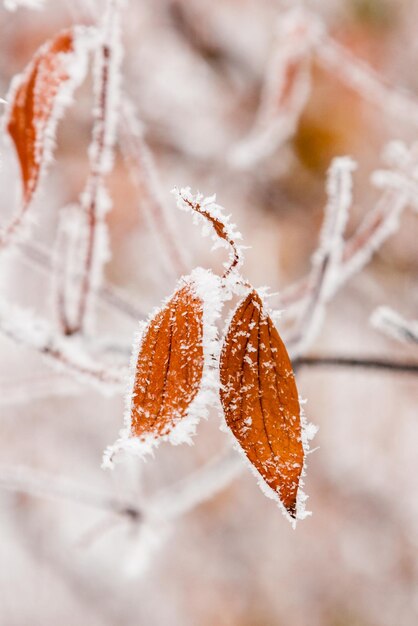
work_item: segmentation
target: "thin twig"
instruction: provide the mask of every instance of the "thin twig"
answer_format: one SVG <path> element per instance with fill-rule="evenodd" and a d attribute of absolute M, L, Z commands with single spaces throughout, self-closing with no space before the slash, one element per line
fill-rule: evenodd
<path fill-rule="evenodd" d="M 418 363 L 406 362 L 397 362 L 390 359 L 337 356 L 315 356 L 311 357 L 302 357 L 296 358 L 293 362 L 295 369 L 303 367 L 315 368 L 326 367 L 330 367 L 364 369 L 390 372 L 395 373 L 418 374 Z"/>
<path fill-rule="evenodd" d="M 289 11 L 280 17 L 275 48 L 264 77 L 259 106 L 254 124 L 247 135 L 230 152 L 228 160 L 233 167 L 248 169 L 260 160 L 269 156 L 283 145 L 295 132 L 302 112 L 308 99 L 311 88 L 311 57 L 321 31 L 320 21 L 305 11 L 298 8 Z"/>
<path fill-rule="evenodd" d="M 384 112 L 394 117 L 398 121 L 400 119 L 418 126 L 418 102 L 410 95 L 385 84 L 380 76 L 368 65 L 353 54 L 343 46 L 329 36 L 326 36 L 316 50 L 317 59 L 323 67 L 334 74 L 339 80 L 358 93 L 363 98 L 378 107 Z"/>
<path fill-rule="evenodd" d="M 119 142 L 132 180 L 137 189 L 141 208 L 145 209 L 144 213 L 156 238 L 161 240 L 162 244 L 163 256 L 169 257 L 165 269 L 173 269 L 178 276 L 187 272 L 187 265 L 184 251 L 179 243 L 180 239 L 176 235 L 172 227 L 167 208 L 160 191 L 160 185 L 152 154 L 144 139 L 140 122 L 136 118 L 133 105 L 126 94 L 124 94 L 122 105 Z"/>
<path fill-rule="evenodd" d="M 107 305 L 119 313 L 135 321 L 147 318 L 148 313 L 143 310 L 135 303 L 131 302 L 125 293 L 114 285 L 104 284 L 99 288 L 98 297 Z M 52 271 L 52 261 L 50 252 L 43 246 L 33 241 L 23 241 L 18 243 L 17 249 L 21 252 L 24 260 L 29 260 L 32 268 L 37 268 L 48 274 Z"/>
<path fill-rule="evenodd" d="M 137 522 L 142 519 L 142 512 L 131 500 L 111 495 L 99 493 L 92 489 L 79 484 L 75 484 L 64 478 L 42 472 L 34 468 L 24 467 L 7 467 L 0 467 L 0 488 L 11 491 L 24 493 L 34 497 L 70 501 L 86 506 L 99 509 L 125 517 Z"/>
<path fill-rule="evenodd" d="M 178 205 L 180 206 L 181 202 L 194 212 L 206 219 L 212 225 L 217 237 L 227 243 L 230 248 L 230 261 L 221 278 L 226 279 L 233 271 L 238 269 L 242 265 L 243 261 L 242 249 L 235 240 L 238 234 L 233 231 L 234 227 L 228 223 L 228 218 L 220 213 L 220 207 L 211 203 L 211 199 L 207 199 L 206 204 L 199 201 L 199 194 L 195 197 L 191 196 L 189 189 L 183 189 L 179 192 L 176 191 L 179 201 Z M 209 208 L 211 204 L 218 209 L 218 214 L 215 215 L 214 211 Z"/>
<path fill-rule="evenodd" d="M 85 330 L 86 322 L 89 311 L 93 291 L 97 291 L 98 272 L 101 273 L 101 266 L 106 258 L 100 258 L 99 241 L 100 231 L 105 229 L 105 214 L 108 209 L 109 200 L 104 185 L 104 179 L 113 166 L 113 147 L 115 139 L 115 112 L 114 108 L 118 101 L 118 88 L 117 63 L 119 59 L 119 0 L 108 0 L 101 33 L 102 42 L 96 54 L 97 75 L 96 99 L 94 108 L 95 116 L 92 143 L 89 150 L 90 170 L 85 189 L 81 197 L 81 207 L 87 219 L 87 238 L 82 277 L 76 304 L 75 321 L 70 321 L 67 307 L 67 318 L 64 329 L 67 335 Z M 65 298 L 65 290 L 61 294 Z"/>
<path fill-rule="evenodd" d="M 31 312 L 16 306 L 2 304 L 0 311 L 0 333 L 17 343 L 36 351 L 48 361 L 75 378 L 82 383 L 92 385 L 105 394 L 113 394 L 121 391 L 124 387 L 125 374 L 123 370 L 111 370 L 102 365 L 95 362 L 74 339 L 55 335 L 47 320 L 34 316 Z"/>
<path fill-rule="evenodd" d="M 352 201 L 352 172 L 356 165 L 351 159 L 344 157 L 334 159 L 328 172 L 327 189 L 328 199 L 321 231 L 319 248 L 313 256 L 310 280 L 310 295 L 301 314 L 298 324 L 298 330 L 295 338 L 290 340 L 290 348 L 294 355 L 304 352 L 314 337 L 317 328 L 321 320 L 325 304 L 333 292 L 333 286 L 337 279 L 342 257 L 344 245 L 343 235 Z"/>
<path fill-rule="evenodd" d="M 372 326 L 386 335 L 399 341 L 418 344 L 418 320 L 408 320 L 392 309 L 388 307 L 383 306 L 377 308 L 373 313 L 370 320 Z"/>

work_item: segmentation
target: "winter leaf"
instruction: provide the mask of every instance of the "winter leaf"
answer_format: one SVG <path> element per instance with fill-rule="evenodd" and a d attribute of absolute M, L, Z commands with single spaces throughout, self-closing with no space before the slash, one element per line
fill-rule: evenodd
<path fill-rule="evenodd" d="M 19 160 L 22 174 L 25 202 L 29 201 L 36 187 L 43 155 L 44 144 L 43 137 L 49 119 L 53 109 L 54 100 L 59 90 L 60 84 L 69 78 L 63 67 L 63 57 L 72 50 L 73 40 L 72 32 L 67 30 L 62 32 L 54 39 L 39 51 L 15 93 L 7 128 L 14 142 Z"/>
<path fill-rule="evenodd" d="M 43 168 L 51 158 L 54 136 L 57 122 L 65 106 L 69 104 L 74 90 L 84 77 L 86 69 L 87 52 L 93 43 L 90 30 L 81 26 L 62 31 L 39 49 L 25 71 L 14 79 L 8 98 L 9 106 L 6 122 L 6 128 L 14 144 L 19 162 L 22 177 L 23 197 L 21 209 L 3 232 L 3 241 L 17 229 L 36 191 Z"/>
<path fill-rule="evenodd" d="M 150 436 L 157 438 L 169 434 L 179 421 L 186 416 L 188 408 L 199 390 L 203 371 L 203 302 L 194 292 L 189 283 L 178 290 L 166 305 L 149 323 L 142 341 L 137 362 L 131 410 L 131 436 L 138 437 Z"/>
<path fill-rule="evenodd" d="M 304 460 L 304 450 L 302 440 L 301 413 L 296 385 L 290 360 L 285 347 L 271 319 L 264 310 L 262 302 L 256 291 L 252 290 L 236 309 L 225 338 L 220 361 L 221 390 L 220 394 L 227 424 L 251 463 L 267 484 L 279 498 L 291 517 L 296 518 L 298 488 Z"/>

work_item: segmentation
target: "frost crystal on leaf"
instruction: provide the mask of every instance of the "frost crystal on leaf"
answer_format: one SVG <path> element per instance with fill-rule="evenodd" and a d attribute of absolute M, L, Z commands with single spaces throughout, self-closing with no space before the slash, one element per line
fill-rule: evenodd
<path fill-rule="evenodd" d="M 111 465 L 114 453 L 120 449 L 126 449 L 142 456 L 148 453 L 162 441 L 168 441 L 175 445 L 181 443 L 190 443 L 199 419 L 207 416 L 207 405 L 215 403 L 217 386 L 212 370 L 216 362 L 217 332 L 214 323 L 219 313 L 219 279 L 209 271 L 198 268 L 190 276 L 182 279 L 176 291 L 160 310 L 155 313 L 138 337 L 138 347 L 134 348 L 132 359 L 133 370 L 126 403 L 125 426 L 118 441 L 105 452 L 104 465 Z"/>
<path fill-rule="evenodd" d="M 291 363 L 285 347 L 257 292 L 252 289 L 247 296 L 239 303 L 228 326 L 220 358 L 221 400 L 225 415 L 226 423 L 256 474 L 261 478 L 260 484 L 267 495 L 277 500 L 288 518 L 292 520 L 306 516 L 303 505 L 305 498 L 300 490 L 300 485 L 308 444 L 309 435 L 303 418 Z"/>

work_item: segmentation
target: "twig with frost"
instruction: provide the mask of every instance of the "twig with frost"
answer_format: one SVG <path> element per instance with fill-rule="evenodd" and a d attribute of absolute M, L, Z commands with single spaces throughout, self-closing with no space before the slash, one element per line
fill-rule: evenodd
<path fill-rule="evenodd" d="M 343 255 L 344 241 L 343 237 L 352 201 L 352 173 L 356 165 L 349 157 L 341 157 L 333 160 L 328 173 L 327 188 L 328 202 L 325 208 L 324 220 L 320 235 L 320 244 L 312 259 L 312 268 L 310 278 L 310 295 L 304 307 L 298 323 L 299 328 L 296 338 L 290 341 L 291 352 L 295 357 L 305 350 L 309 346 L 322 319 L 325 304 L 333 293 L 335 283 L 338 278 Z"/>
<path fill-rule="evenodd" d="M 418 320 L 407 320 L 397 312 L 390 308 L 385 306 L 381 306 L 374 311 L 370 319 L 370 322 L 373 327 L 386 335 L 397 340 L 408 343 L 418 343 Z"/>
<path fill-rule="evenodd" d="M 75 301 L 74 307 L 75 313 L 72 320 L 69 312 L 72 304 L 66 293 L 71 289 L 64 283 L 58 299 L 59 317 L 63 322 L 63 330 L 65 334 L 71 334 L 85 330 L 92 307 L 92 299 L 101 282 L 103 267 L 108 258 L 107 230 L 105 220 L 106 214 L 110 208 L 111 202 L 104 184 L 104 179 L 113 167 L 113 149 L 115 141 L 119 100 L 121 49 L 121 38 L 119 12 L 121 0 L 108 0 L 100 34 L 101 42 L 97 49 L 95 60 L 95 96 L 93 136 L 89 150 L 90 170 L 86 185 L 80 199 L 80 206 L 85 222 L 80 234 L 84 251 L 82 255 L 82 277 L 74 295 Z"/>
<path fill-rule="evenodd" d="M 246 469 L 241 458 L 234 449 L 229 449 L 211 460 L 202 467 L 184 479 L 155 494 L 151 499 L 148 505 L 148 513 L 152 518 L 163 519 L 164 521 L 173 520 L 187 513 L 204 502 L 212 498 L 218 493 L 229 486 L 235 479 L 239 475 Z"/>
<path fill-rule="evenodd" d="M 247 168 L 278 149 L 294 134 L 302 111 L 306 104 L 311 88 L 311 56 L 322 32 L 321 21 L 299 8 L 289 10 L 278 22 L 275 47 L 265 75 L 259 107 L 254 125 L 247 136 L 234 147 L 229 156 L 229 161 L 233 166 Z"/>
<path fill-rule="evenodd" d="M 75 381 L 64 374 L 58 374 L 52 375 L 49 371 L 48 374 L 24 377 L 16 377 L 8 379 L 0 378 L 0 406 L 6 406 L 24 404 L 30 404 L 36 400 L 52 397 L 76 395 L 79 394 L 82 387 Z"/>
<path fill-rule="evenodd" d="M 139 319 L 144 319 L 147 315 L 137 302 L 132 302 L 124 291 L 113 285 L 105 283 L 101 285 L 97 294 L 99 299 L 113 310 L 135 321 Z M 22 260 L 30 263 L 30 267 L 38 269 L 48 275 L 52 272 L 53 265 L 51 253 L 42 245 L 33 241 L 21 241 L 16 249 L 22 254 Z"/>
<path fill-rule="evenodd" d="M 400 216 L 409 204 L 409 191 L 401 190 L 385 189 L 381 196 L 372 210 L 367 212 L 354 233 L 344 244 L 340 271 L 334 283 L 332 291 L 332 296 L 356 273 L 360 271 L 368 264 L 375 253 L 398 229 Z M 311 293 L 312 285 L 308 275 L 282 291 L 280 295 L 280 302 L 282 306 L 287 307 L 300 304 Z M 415 145 L 410 150 L 410 167 L 412 168 L 417 161 Z"/>
<path fill-rule="evenodd" d="M 370 371 L 418 375 L 418 363 L 414 362 L 400 362 L 388 359 L 373 357 L 368 358 L 364 357 L 351 357 L 343 355 L 331 355 L 327 356 L 315 355 L 313 356 L 299 357 L 294 360 L 293 364 L 296 370 L 300 368 L 333 368 L 369 370 Z"/>
<path fill-rule="evenodd" d="M 29 311 L 14 305 L 9 305 L 2 303 L 0 307 L 0 333 L 14 341 L 40 353 L 49 364 L 53 364 L 59 371 L 65 371 L 82 384 L 90 384 L 106 395 L 111 395 L 120 391 L 124 384 L 124 373 L 120 371 L 113 371 L 97 363 L 87 354 L 79 343 L 72 339 L 56 335 L 47 321 L 34 315 Z"/>
<path fill-rule="evenodd" d="M 187 273 L 187 266 L 184 249 L 179 245 L 179 239 L 175 234 L 168 208 L 165 203 L 161 192 L 161 187 L 152 154 L 144 139 L 142 125 L 136 117 L 134 107 L 124 93 L 121 114 L 119 143 L 129 171 L 131 179 L 137 189 L 140 206 L 157 240 L 161 242 L 162 259 L 167 261 L 163 266 L 179 275 Z"/>
<path fill-rule="evenodd" d="M 75 484 L 67 479 L 46 473 L 34 468 L 19 466 L 0 466 L 0 488 L 6 490 L 28 494 L 33 497 L 69 501 L 122 516 L 136 522 L 141 521 L 142 511 L 127 497 L 118 497 L 108 494 L 103 494 L 79 484 Z"/>
<path fill-rule="evenodd" d="M 418 125 L 418 103 L 413 97 L 390 86 L 385 85 L 381 77 L 368 65 L 353 54 L 343 46 L 327 35 L 322 41 L 321 45 L 316 48 L 316 54 L 318 61 L 322 67 L 331 72 L 342 82 L 355 91 L 364 99 L 377 107 L 397 120 L 404 119 L 416 126 Z"/>
<path fill-rule="evenodd" d="M 20 7 L 25 7 L 27 8 L 39 10 L 43 8 L 45 4 L 45 0 L 4 0 L 4 5 L 6 9 L 10 11 L 14 11 Z"/>
<path fill-rule="evenodd" d="M 62 477 L 58 478 L 33 468 L 19 467 L 0 467 L 0 488 L 26 493 L 34 497 L 43 498 L 68 500 L 88 506 L 102 509 L 119 515 L 126 516 L 137 522 L 164 522 L 173 521 L 195 508 L 229 486 L 233 481 L 246 468 L 234 450 L 228 448 L 225 452 L 212 459 L 191 475 L 173 484 L 168 488 L 158 490 L 140 506 L 134 503 L 131 498 L 119 497 L 102 494 L 73 483 Z"/>
<path fill-rule="evenodd" d="M 229 248 L 229 263 L 224 264 L 225 270 L 222 276 L 224 283 L 231 276 L 236 278 L 244 259 L 242 246 L 238 245 L 237 241 L 241 239 L 241 235 L 236 229 L 235 225 L 230 223 L 229 217 L 223 213 L 223 209 L 220 205 L 216 204 L 216 195 L 205 198 L 200 194 L 193 195 L 189 187 L 179 190 L 175 188 L 173 192 L 176 197 L 178 208 L 182 210 L 191 211 L 195 217 L 198 216 L 204 219 L 204 228 L 202 232 L 204 237 L 208 232 L 208 221 L 214 229 L 213 240 L 214 242 L 213 249 L 222 246 Z"/>
<path fill-rule="evenodd" d="M 381 197 L 373 211 L 367 213 L 356 232 L 347 242 L 344 249 L 342 273 L 340 277 L 341 284 L 345 283 L 352 275 L 362 269 L 386 240 L 398 230 L 400 216 L 410 203 L 410 193 L 408 188 L 393 189 L 389 188 L 384 190 Z M 400 164 L 406 175 L 413 175 L 416 169 L 418 161 L 418 144 L 414 143 L 409 150 L 403 150 Z M 393 159 L 393 144 L 389 144 L 386 150 L 386 159 L 388 155 L 391 150 Z M 372 182 L 376 182 L 374 173 L 371 175 Z"/>

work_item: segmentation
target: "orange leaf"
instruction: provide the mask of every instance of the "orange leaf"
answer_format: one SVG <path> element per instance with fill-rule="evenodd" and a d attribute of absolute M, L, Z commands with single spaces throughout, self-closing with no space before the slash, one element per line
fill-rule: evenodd
<path fill-rule="evenodd" d="M 66 54 L 73 52 L 73 34 L 71 30 L 66 30 L 59 33 L 55 38 L 48 42 L 39 50 L 23 75 L 18 78 L 19 82 L 14 93 L 8 120 L 7 129 L 12 138 L 16 148 L 22 174 L 24 203 L 28 204 L 35 191 L 44 157 L 45 141 L 48 124 L 54 108 L 54 101 L 59 91 L 61 84 L 69 78 L 65 68 Z"/>
<path fill-rule="evenodd" d="M 173 429 L 187 414 L 188 408 L 200 389 L 204 360 L 202 343 L 203 335 L 203 302 L 194 292 L 189 283 L 178 290 L 165 306 L 151 321 L 147 327 L 141 343 L 136 368 L 131 409 L 131 436 L 143 439 L 150 437 L 156 439 L 169 434 Z"/>
<path fill-rule="evenodd" d="M 235 312 L 226 335 L 221 355 L 220 369 L 221 385 L 220 394 L 227 424 L 251 463 L 284 505 L 291 517 L 296 517 L 298 488 L 304 460 L 304 451 L 302 440 L 301 414 L 296 385 L 291 363 L 285 347 L 271 319 L 264 311 L 262 301 L 254 289 L 239 305 Z"/>

